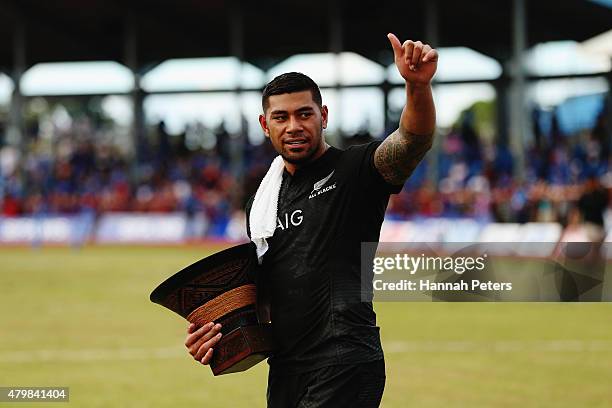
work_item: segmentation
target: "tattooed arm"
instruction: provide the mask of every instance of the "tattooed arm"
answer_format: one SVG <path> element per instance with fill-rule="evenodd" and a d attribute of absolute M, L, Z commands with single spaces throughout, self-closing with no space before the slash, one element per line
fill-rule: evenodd
<path fill-rule="evenodd" d="M 406 105 L 402 112 L 398 129 L 386 138 L 375 152 L 374 163 L 377 169 L 386 181 L 394 185 L 400 185 L 404 183 L 432 145 L 435 126 L 435 110 L 431 88 L 431 80 L 436 70 L 438 57 L 437 52 L 428 45 L 420 42 L 406 41 L 402 45 L 394 34 L 388 36 L 393 48 L 396 65 L 401 75 L 406 81 Z"/>

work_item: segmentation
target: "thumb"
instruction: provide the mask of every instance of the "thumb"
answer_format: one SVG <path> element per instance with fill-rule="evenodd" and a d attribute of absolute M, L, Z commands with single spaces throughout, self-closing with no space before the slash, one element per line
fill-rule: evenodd
<path fill-rule="evenodd" d="M 399 58 L 401 56 L 402 52 L 402 46 L 400 40 L 392 33 L 388 33 L 388 35 L 387 36 L 390 42 L 393 49 L 395 59 Z"/>

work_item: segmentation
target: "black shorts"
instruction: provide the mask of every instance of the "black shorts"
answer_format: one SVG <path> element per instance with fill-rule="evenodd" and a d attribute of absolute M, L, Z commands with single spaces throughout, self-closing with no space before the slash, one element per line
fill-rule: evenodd
<path fill-rule="evenodd" d="M 384 359 L 372 362 L 355 364 L 330 366 L 300 374 L 290 375 L 276 373 L 271 369 L 268 381 L 267 398 L 267 408 L 321 408 L 325 407 L 334 408 L 375 408 L 379 406 L 383 394 L 386 377 Z"/>

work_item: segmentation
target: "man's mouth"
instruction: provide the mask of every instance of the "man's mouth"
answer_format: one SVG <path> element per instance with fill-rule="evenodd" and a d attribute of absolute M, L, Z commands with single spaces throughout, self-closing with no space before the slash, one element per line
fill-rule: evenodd
<path fill-rule="evenodd" d="M 295 140 L 290 140 L 284 141 L 284 144 L 289 146 L 290 148 L 294 148 L 305 147 L 303 146 L 307 145 L 307 141 L 304 139 L 293 139 Z"/>

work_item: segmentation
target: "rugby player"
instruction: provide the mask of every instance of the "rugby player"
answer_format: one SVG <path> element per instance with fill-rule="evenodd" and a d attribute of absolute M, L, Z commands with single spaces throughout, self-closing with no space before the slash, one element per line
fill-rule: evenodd
<path fill-rule="evenodd" d="M 285 163 L 278 202 L 276 231 L 268 240 L 269 248 L 263 257 L 266 284 L 270 290 L 272 327 L 278 350 L 268 360 L 270 366 L 267 395 L 268 407 L 378 407 L 381 400 L 385 383 L 384 357 L 372 304 L 361 300 L 360 242 L 377 242 L 390 194 L 398 193 L 406 180 L 431 147 L 435 126 L 435 109 L 432 96 L 431 82 L 437 67 L 438 53 L 432 47 L 419 41 L 401 41 L 393 34 L 388 34 L 396 66 L 405 81 L 406 99 L 398 129 L 383 140 L 341 150 L 326 144 L 323 132 L 328 122 L 328 108 L 323 104 L 318 86 L 307 76 L 297 73 L 287 73 L 274 78 L 264 89 L 262 97 L 263 114 L 259 117 L 261 128 Z M 215 345 L 221 337 L 220 325 L 212 322 L 202 327 L 189 326 L 185 344 L 193 358 L 205 365 L 211 361 Z M 252 198 L 246 209 L 250 214 Z"/>

